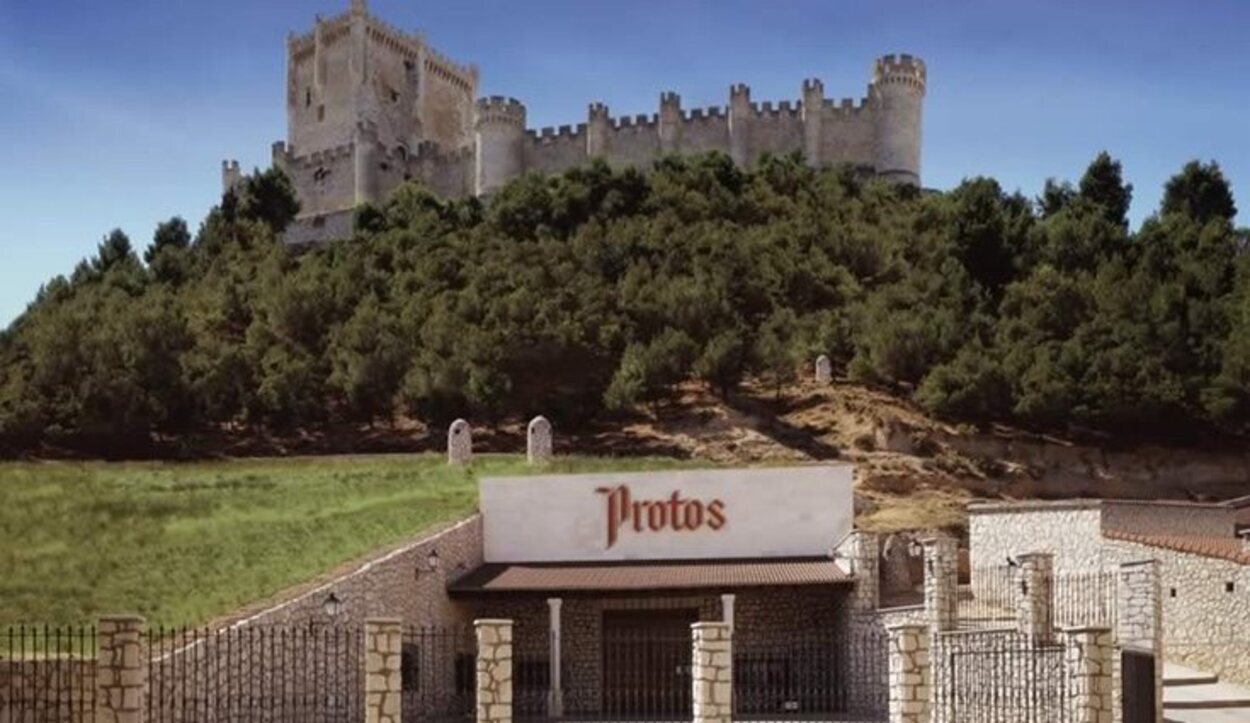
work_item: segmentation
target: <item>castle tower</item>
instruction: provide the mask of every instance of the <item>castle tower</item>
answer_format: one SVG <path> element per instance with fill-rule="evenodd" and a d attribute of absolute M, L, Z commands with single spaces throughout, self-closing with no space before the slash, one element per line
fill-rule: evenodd
<path fill-rule="evenodd" d="M 874 111 L 874 165 L 878 175 L 887 180 L 915 185 L 920 184 L 920 160 L 922 103 L 926 88 L 926 68 L 923 61 L 908 55 L 887 55 L 875 61 L 869 95 Z"/>
<path fill-rule="evenodd" d="M 222 160 L 222 193 L 223 195 L 235 189 L 242 184 L 243 178 L 238 160 Z"/>
<path fill-rule="evenodd" d="M 607 153 L 607 142 L 611 126 L 608 106 L 602 103 L 596 102 L 588 105 L 587 141 L 586 153 L 588 157 L 604 157 Z"/>
<path fill-rule="evenodd" d="M 658 117 L 661 153 L 668 154 L 676 152 L 680 147 L 680 138 L 682 123 L 681 100 L 677 93 L 670 91 L 660 94 L 660 108 Z"/>
<path fill-rule="evenodd" d="M 526 109 L 517 99 L 492 96 L 477 100 L 474 127 L 476 158 L 474 185 L 476 194 L 480 196 L 492 192 L 523 173 Z"/>
<path fill-rule="evenodd" d="M 804 142 L 804 155 L 807 163 L 813 166 L 821 166 L 823 162 L 821 156 L 824 109 L 824 87 L 822 82 L 814 77 L 803 80 L 802 87 L 802 115 Z"/>
<path fill-rule="evenodd" d="M 750 100 L 750 88 L 744 84 L 736 84 L 730 87 L 729 124 L 730 156 L 740 168 L 746 168 L 751 160 L 750 153 L 750 122 L 753 111 Z"/>

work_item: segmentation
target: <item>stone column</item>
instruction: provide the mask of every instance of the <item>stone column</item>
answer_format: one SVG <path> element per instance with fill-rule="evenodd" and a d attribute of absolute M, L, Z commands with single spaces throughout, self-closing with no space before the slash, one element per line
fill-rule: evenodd
<path fill-rule="evenodd" d="M 1071 717 L 1066 723 L 1111 723 L 1113 707 L 1112 700 L 1112 668 L 1114 645 L 1110 629 L 1097 627 L 1076 627 L 1062 629 L 1060 639 L 1064 649 L 1064 677 L 1068 710 Z"/>
<path fill-rule="evenodd" d="M 930 655 L 930 630 L 923 624 L 904 623 L 887 626 L 888 641 L 888 679 L 889 723 L 931 723 L 931 695 L 932 677 Z"/>
<path fill-rule="evenodd" d="M 1049 553 L 1030 553 L 1021 555 L 1017 558 L 1020 565 L 1019 580 L 1016 590 L 1017 629 L 1034 644 L 1044 645 L 1052 642 L 1054 625 L 1053 600 L 1053 555 Z"/>
<path fill-rule="evenodd" d="M 147 682 L 142 640 L 145 620 L 138 616 L 106 616 L 99 619 L 97 631 L 96 723 L 143 723 L 145 716 L 144 699 Z"/>
<path fill-rule="evenodd" d="M 550 683 L 548 706 L 548 716 L 554 718 L 563 716 L 563 701 L 561 671 L 562 667 L 561 658 L 561 616 L 562 598 L 549 598 L 547 602 L 549 607 Z"/>
<path fill-rule="evenodd" d="M 465 419 L 457 419 L 450 426 L 448 432 L 448 463 L 452 465 L 466 465 L 472 463 L 472 444 L 471 427 Z"/>
<path fill-rule="evenodd" d="M 958 550 L 957 541 L 953 537 L 942 536 L 927 539 L 922 542 L 924 549 L 924 598 L 926 617 L 932 633 L 952 631 L 956 628 L 958 616 L 957 609 L 958 578 L 957 563 Z"/>
<path fill-rule="evenodd" d="M 1161 585 L 1158 562 L 1153 560 L 1125 563 L 1120 566 L 1117 583 L 1116 641 L 1120 649 L 1149 654 L 1154 657 L 1156 721 L 1163 721 L 1162 704 L 1163 700 L 1162 673 L 1163 669 L 1162 640 L 1162 607 Z M 1117 679 L 1113 687 L 1116 693 L 1116 707 L 1119 708 L 1119 694 L 1122 689 L 1121 664 L 1116 660 Z"/>
<path fill-rule="evenodd" d="M 512 655 L 512 621 L 501 619 L 481 619 L 474 622 L 477 640 L 476 682 L 477 694 L 476 723 L 512 723 L 512 686 L 513 682 Z"/>
<path fill-rule="evenodd" d="M 692 679 L 693 723 L 732 723 L 732 628 L 724 622 L 700 622 L 692 624 L 693 662 Z"/>
<path fill-rule="evenodd" d="M 837 550 L 839 559 L 849 560 L 850 568 L 849 572 L 854 576 L 855 582 L 851 597 L 851 608 L 853 613 L 871 613 L 879 607 L 879 585 L 880 557 L 878 536 L 874 533 L 858 530 L 853 530 Z"/>
<path fill-rule="evenodd" d="M 734 610 L 736 595 L 732 593 L 721 594 L 722 621 L 732 629 L 734 622 Z"/>
<path fill-rule="evenodd" d="M 402 624 L 399 619 L 366 619 L 364 641 L 365 675 L 365 723 L 401 723 L 401 694 L 402 688 L 401 665 Z"/>
<path fill-rule="evenodd" d="M 527 430 L 527 459 L 530 464 L 543 464 L 551 461 L 553 444 L 552 435 L 552 427 L 549 421 L 543 416 L 537 416 L 530 421 Z"/>

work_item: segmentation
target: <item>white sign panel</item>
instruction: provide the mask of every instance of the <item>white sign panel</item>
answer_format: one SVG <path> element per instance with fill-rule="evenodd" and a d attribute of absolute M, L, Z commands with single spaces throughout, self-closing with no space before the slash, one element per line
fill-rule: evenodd
<path fill-rule="evenodd" d="M 825 555 L 851 529 L 853 514 L 851 465 L 537 476 L 481 479 L 480 505 L 484 520 L 485 561 L 489 562 L 530 562 L 785 557 Z"/>

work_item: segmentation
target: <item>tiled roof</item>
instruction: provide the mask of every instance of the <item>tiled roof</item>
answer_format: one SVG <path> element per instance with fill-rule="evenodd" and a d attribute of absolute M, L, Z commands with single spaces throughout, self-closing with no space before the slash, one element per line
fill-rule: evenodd
<path fill-rule="evenodd" d="M 1250 551 L 1245 550 L 1240 539 L 1228 537 L 1205 537 L 1173 535 L 1146 534 L 1115 530 L 1105 530 L 1103 534 L 1107 538 L 1152 546 L 1179 552 L 1226 560 L 1242 564 L 1250 564 Z"/>
<path fill-rule="evenodd" d="M 452 592 L 471 593 L 519 592 L 635 591 L 774 586 L 824 585 L 851 582 L 851 578 L 833 561 L 827 558 L 786 558 L 778 559 L 620 562 L 600 563 L 486 563 L 448 587 Z"/>

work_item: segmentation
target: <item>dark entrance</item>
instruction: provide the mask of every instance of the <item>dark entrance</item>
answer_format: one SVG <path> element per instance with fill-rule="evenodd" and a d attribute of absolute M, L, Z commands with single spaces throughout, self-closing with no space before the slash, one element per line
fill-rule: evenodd
<path fill-rule="evenodd" d="M 603 681 L 603 714 L 610 716 L 672 720 L 689 719 L 692 711 L 691 696 L 691 624 L 698 621 L 698 611 L 694 609 L 640 610 L 604 611 L 602 621 Z"/>
<path fill-rule="evenodd" d="M 1152 723 L 1155 719 L 1156 700 L 1155 677 L 1155 668 L 1156 662 L 1154 656 L 1147 653 L 1124 650 L 1122 654 L 1122 676 L 1123 680 L 1122 701 L 1123 723 Z"/>

